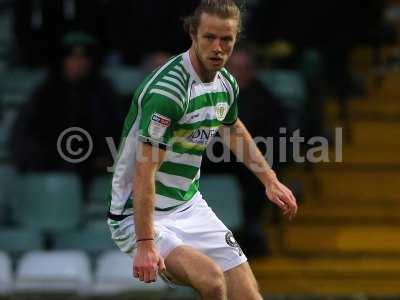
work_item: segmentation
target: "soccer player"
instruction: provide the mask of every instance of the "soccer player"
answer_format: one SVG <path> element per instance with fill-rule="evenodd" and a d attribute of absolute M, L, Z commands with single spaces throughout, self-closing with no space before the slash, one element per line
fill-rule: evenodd
<path fill-rule="evenodd" d="M 133 276 L 147 283 L 155 281 L 158 273 L 164 280 L 193 287 L 205 299 L 238 299 L 242 300 L 261 299 L 255 278 L 245 256 L 232 234 L 207 205 L 199 190 L 200 168 L 203 153 L 210 139 L 218 132 L 230 148 L 254 173 L 266 188 L 266 196 L 283 210 L 284 215 L 292 218 L 297 212 L 296 200 L 289 189 L 280 183 L 251 138 L 245 127 L 239 119 L 237 106 L 239 91 L 236 81 L 224 67 L 232 52 L 241 28 L 240 10 L 232 0 L 202 0 L 192 16 L 185 19 L 185 27 L 192 40 L 192 46 L 188 51 L 173 58 L 146 78 L 137 89 L 124 125 L 123 134 L 112 182 L 111 202 L 108 222 L 113 238 L 122 251 L 133 257 Z"/>

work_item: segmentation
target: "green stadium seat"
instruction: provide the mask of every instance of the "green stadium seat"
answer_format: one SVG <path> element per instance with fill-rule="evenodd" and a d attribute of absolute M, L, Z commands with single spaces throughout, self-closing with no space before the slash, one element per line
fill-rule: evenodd
<path fill-rule="evenodd" d="M 46 71 L 39 69 L 35 69 L 33 70 L 20 68 L 16 68 L 7 71 L 0 79 L 0 86 L 2 102 L 5 107 L 11 106 L 15 107 L 20 105 L 28 100 L 30 96 L 36 88 L 44 79 L 46 75 Z"/>
<path fill-rule="evenodd" d="M 0 227 L 0 249 L 9 253 L 16 256 L 28 251 L 33 250 L 37 250 L 42 249 L 44 244 L 43 237 L 39 231 L 28 228 L 20 227 Z"/>
<path fill-rule="evenodd" d="M 320 75 L 323 70 L 323 60 L 320 53 L 316 50 L 312 49 L 308 49 L 302 56 L 301 63 L 301 68 L 302 72 L 306 78 L 311 78 Z"/>
<path fill-rule="evenodd" d="M 40 297 L 36 296 L 37 300 L 45 298 L 43 294 L 60 294 L 55 299 L 71 298 L 72 294 L 87 294 L 90 290 L 90 285 L 92 277 L 90 267 L 90 261 L 88 257 L 84 252 L 78 251 L 36 251 L 29 251 L 19 260 L 16 271 L 15 289 L 17 293 L 24 295 L 23 299 L 27 299 L 26 295 L 32 296 L 34 294 L 42 296 Z"/>
<path fill-rule="evenodd" d="M 294 70 L 283 70 L 277 69 L 275 70 L 268 70 L 260 73 L 259 78 L 271 91 L 275 95 L 281 100 L 281 104 L 285 107 L 288 113 L 289 128 L 295 129 L 300 127 L 302 117 L 305 112 L 307 93 L 305 81 L 301 72 Z"/>
<path fill-rule="evenodd" d="M 143 78 L 144 76 L 141 70 L 137 68 L 124 66 L 125 67 L 118 67 L 106 68 L 104 71 L 105 76 L 109 78 L 113 83 L 118 92 L 123 95 L 133 95 L 134 91 Z"/>
<path fill-rule="evenodd" d="M 0 119 L 0 147 L 6 154 L 8 151 L 8 145 L 12 128 L 14 123 L 17 116 L 17 110 L 13 109 L 7 109 L 2 112 L 2 115 Z"/>
<path fill-rule="evenodd" d="M 0 191 L 0 225 L 6 223 L 7 207 L 7 203 L 6 198 L 3 194 L 3 191 Z"/>
<path fill-rule="evenodd" d="M 0 146 L 0 160 L 4 160 L 8 159 L 9 155 L 9 152 L 7 148 L 8 147 Z"/>
<path fill-rule="evenodd" d="M 7 10 L 8 9 L 3 9 L 0 14 L 0 60 L 4 59 L 6 60 L 10 60 L 10 55 L 13 48 L 14 41 L 13 30 L 13 24 L 14 22 L 13 13 L 11 9 Z M 7 64 L 7 62 L 4 63 Z M 0 64 L 2 63 L 1 61 Z"/>
<path fill-rule="evenodd" d="M 90 185 L 89 192 L 88 203 L 86 209 L 87 215 L 90 217 L 105 217 L 108 207 L 108 201 L 111 185 L 112 176 L 99 176 L 94 179 Z"/>
<path fill-rule="evenodd" d="M 3 103 L 4 108 L 5 107 L 9 107 L 18 108 L 22 105 L 29 100 L 29 94 L 23 91 L 2 91 L 0 95 Z"/>
<path fill-rule="evenodd" d="M 108 250 L 116 250 L 117 248 L 114 242 L 112 241 L 110 231 L 107 224 L 105 217 L 103 220 L 89 222 L 84 228 L 78 230 L 67 232 L 60 234 L 55 234 L 53 240 L 55 249 L 64 250 L 82 250 L 91 254 L 96 255 Z"/>
<path fill-rule="evenodd" d="M 10 205 L 15 197 L 15 192 L 14 190 L 17 179 L 17 175 L 15 169 L 11 166 L 7 164 L 0 164 L 0 220 L 0 224 L 6 223 L 9 219 L 8 217 L 10 209 Z"/>
<path fill-rule="evenodd" d="M 137 297 L 131 297 L 137 299 L 159 299 L 161 295 L 165 296 L 168 291 L 168 286 L 159 278 L 155 283 L 146 284 L 132 277 L 132 258 L 118 250 L 109 251 L 101 255 L 97 260 L 97 265 L 94 278 L 93 294 L 115 296 L 122 293 L 127 294 L 137 295 Z M 169 299 L 177 299 L 175 298 L 168 298 Z M 158 297 L 152 297 L 153 295 Z"/>
<path fill-rule="evenodd" d="M 302 75 L 299 71 L 293 70 L 270 70 L 260 73 L 260 79 L 267 85 L 269 89 L 280 97 L 286 107 L 295 109 L 303 107 L 306 97 L 306 86 Z"/>
<path fill-rule="evenodd" d="M 5 73 L 7 68 L 8 60 L 7 58 L 9 57 L 8 54 L 8 47 L 6 46 L 0 45 L 0 78 L 2 78 L 2 74 L 3 72 Z"/>
<path fill-rule="evenodd" d="M 13 283 L 12 264 L 11 259 L 8 255 L 8 254 L 4 252 L 0 252 L 0 295 L 4 295 L 11 294 L 13 290 Z"/>
<path fill-rule="evenodd" d="M 7 76 L 1 84 L 2 90 L 13 91 L 22 91 L 20 90 L 31 92 L 42 82 L 45 77 L 47 73 L 44 69 L 31 69 L 19 68 L 15 68 L 7 71 Z"/>
<path fill-rule="evenodd" d="M 34 173 L 21 176 L 19 180 L 16 201 L 13 202 L 13 210 L 16 221 L 23 225 L 48 231 L 55 231 L 72 229 L 76 227 L 80 221 L 82 200 L 81 184 L 77 176 L 66 173 Z"/>
<path fill-rule="evenodd" d="M 243 219 L 241 205 L 241 191 L 236 178 L 232 175 L 204 175 L 200 180 L 200 191 L 208 204 L 228 228 L 233 231 L 237 230 L 243 225 Z"/>

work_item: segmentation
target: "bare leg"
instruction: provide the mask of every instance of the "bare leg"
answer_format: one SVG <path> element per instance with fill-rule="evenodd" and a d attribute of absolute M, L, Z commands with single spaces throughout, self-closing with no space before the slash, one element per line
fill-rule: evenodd
<path fill-rule="evenodd" d="M 234 268 L 229 270 L 224 273 L 228 292 L 228 300 L 242 300 L 244 299 L 249 300 L 258 300 L 263 299 L 259 292 L 257 282 L 251 269 L 248 263 L 246 262 Z"/>
<path fill-rule="evenodd" d="M 189 246 L 180 246 L 171 251 L 171 253 L 166 257 L 165 262 L 167 271 L 166 275 L 174 282 L 180 284 L 189 285 L 199 292 L 203 300 L 225 300 L 227 296 L 224 274 L 217 264 L 205 255 Z"/>

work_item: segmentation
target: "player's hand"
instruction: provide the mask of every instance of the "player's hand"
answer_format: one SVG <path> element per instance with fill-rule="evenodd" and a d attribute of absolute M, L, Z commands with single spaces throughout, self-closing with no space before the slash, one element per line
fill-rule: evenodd
<path fill-rule="evenodd" d="M 153 240 L 148 241 L 142 241 L 138 243 L 137 253 L 134 258 L 133 265 L 133 276 L 141 281 L 148 283 L 155 282 L 157 279 L 157 268 L 160 272 L 164 272 L 166 268 L 164 262 L 163 258 L 158 252 L 155 245 Z"/>
<path fill-rule="evenodd" d="M 284 184 L 280 183 L 278 179 L 275 179 L 269 183 L 266 189 L 266 194 L 270 201 L 277 205 L 282 211 L 284 216 L 286 216 L 290 220 L 296 215 L 297 211 L 297 205 L 296 200 L 292 192 Z"/>

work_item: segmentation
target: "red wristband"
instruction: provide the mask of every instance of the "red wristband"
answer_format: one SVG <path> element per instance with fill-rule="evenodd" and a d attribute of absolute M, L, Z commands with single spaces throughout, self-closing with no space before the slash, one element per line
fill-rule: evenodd
<path fill-rule="evenodd" d="M 135 242 L 137 242 L 145 241 L 154 240 L 154 238 L 145 238 L 143 239 L 139 239 Z"/>

